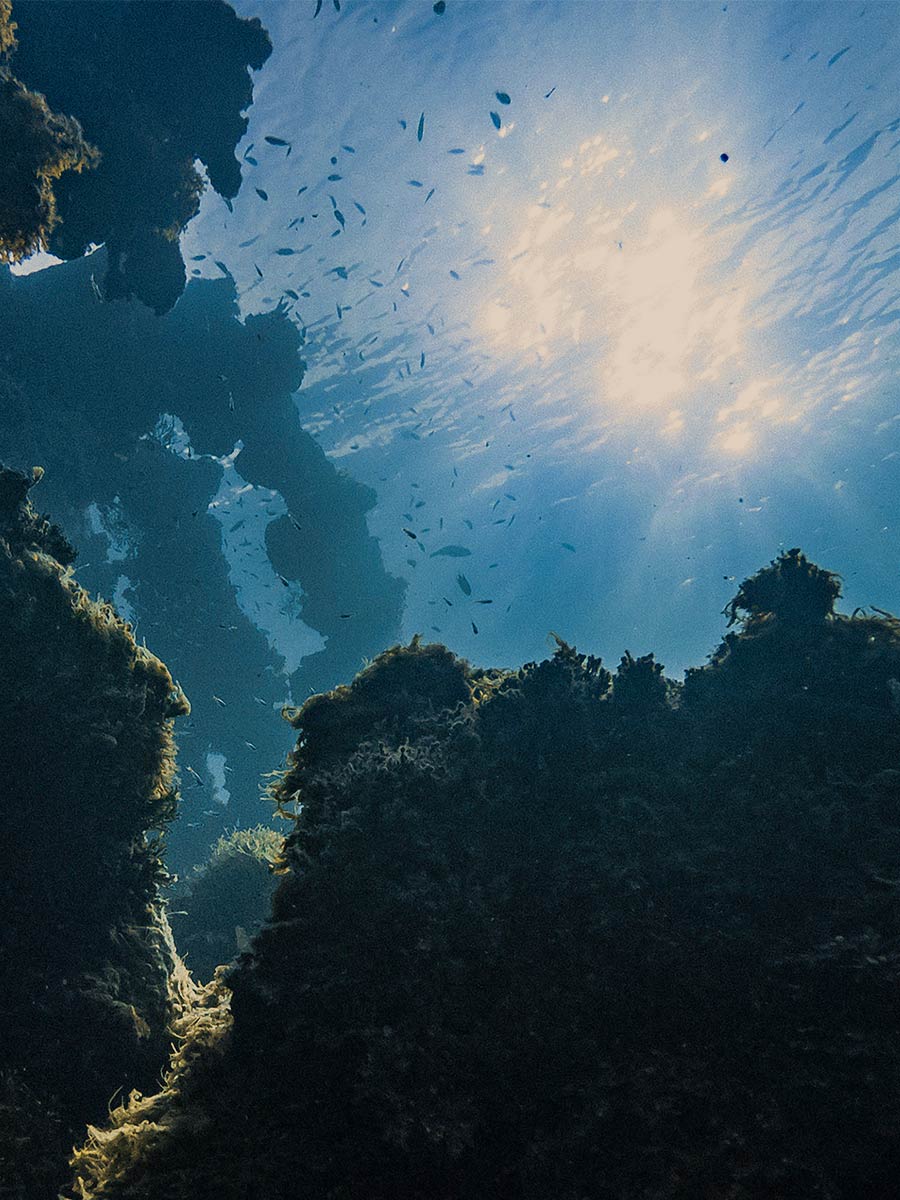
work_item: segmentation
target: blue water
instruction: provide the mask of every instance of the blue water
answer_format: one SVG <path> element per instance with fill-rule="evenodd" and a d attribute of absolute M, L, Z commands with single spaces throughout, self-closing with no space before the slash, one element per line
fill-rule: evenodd
<path fill-rule="evenodd" d="M 721 629 L 720 610 L 742 577 L 794 543 L 844 576 L 848 604 L 898 605 L 896 358 L 900 147 L 900 14 L 895 4 L 530 4 L 469 1 L 436 15 L 423 3 L 333 5 L 241 3 L 241 15 L 258 15 L 273 36 L 274 54 L 257 79 L 249 132 L 241 148 L 245 181 L 232 215 L 212 192 L 186 238 L 186 252 L 211 256 L 193 270 L 215 277 L 222 259 L 239 282 L 246 312 L 264 310 L 290 289 L 309 293 L 290 307 L 306 331 L 308 374 L 297 399 L 299 418 L 336 462 L 379 494 L 370 521 L 390 570 L 409 581 L 403 633 L 433 633 L 478 662 L 510 664 L 544 654 L 548 629 L 610 657 L 654 649 L 672 674 L 703 660 Z M 476 613 L 455 586 L 458 560 L 423 556 L 402 530 L 418 531 L 429 552 L 451 542 L 471 549 L 465 572 L 478 598 L 493 599 Z"/>
<path fill-rule="evenodd" d="M 242 475 L 242 446 L 194 446 L 175 378 L 143 435 L 221 479 L 208 510 L 219 520 L 229 611 L 208 580 L 211 609 L 180 630 L 140 577 L 143 541 L 165 562 L 167 532 L 149 528 L 152 500 L 134 513 L 107 497 L 69 535 L 108 561 L 84 565 L 81 581 L 111 598 L 188 688 L 195 714 L 179 733 L 187 825 L 204 845 L 226 825 L 265 819 L 254 790 L 292 740 L 271 708 L 346 679 L 389 639 L 438 639 L 479 665 L 512 666 L 550 653 L 550 631 L 615 665 L 621 654 L 654 651 L 672 678 L 703 661 L 724 631 L 723 609 L 742 579 L 793 545 L 843 577 L 845 612 L 860 604 L 900 610 L 897 377 L 900 261 L 900 8 L 894 3 L 533 3 L 449 0 L 440 16 L 423 0 L 391 3 L 238 2 L 240 16 L 261 18 L 275 49 L 255 78 L 248 133 L 237 148 L 244 184 L 231 204 L 209 189 L 181 245 L 192 278 L 235 282 L 243 317 L 283 308 L 302 334 L 305 377 L 294 398 L 298 424 L 350 480 L 372 490 L 367 524 L 381 551 L 378 588 L 406 587 L 400 620 L 318 591 L 314 602 L 349 609 L 326 635 L 303 615 L 309 588 L 269 559 L 265 531 L 303 507 Z M 357 540 L 332 539 L 321 549 L 352 579 Z M 169 320 L 192 337 L 191 320 L 208 323 L 190 291 Z M 241 611 L 268 640 L 269 648 L 233 646 Z M 115 358 L 116 319 L 94 307 L 95 335 Z M 339 669 L 304 675 L 304 663 L 327 647 Z M 349 489 L 347 513 L 361 513 L 365 491 Z M 187 579 L 191 597 L 203 603 L 203 579 Z M 227 655 L 229 680 L 215 677 Z"/>

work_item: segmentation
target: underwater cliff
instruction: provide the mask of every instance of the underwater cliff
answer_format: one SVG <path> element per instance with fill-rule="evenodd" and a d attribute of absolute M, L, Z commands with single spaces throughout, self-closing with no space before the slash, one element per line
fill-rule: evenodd
<path fill-rule="evenodd" d="M 112 1096 L 154 1087 L 170 1050 L 169 1025 L 197 995 L 176 951 L 158 892 L 164 879 L 162 835 L 176 808 L 173 722 L 190 710 L 185 697 L 162 663 L 134 640 L 131 630 L 108 604 L 91 600 L 70 571 L 76 553 L 58 529 L 32 509 L 28 494 L 42 472 L 28 476 L 0 467 L 0 832 L 4 854 L 0 902 L 0 1195 L 16 1200 L 54 1197 L 66 1174 L 66 1160 L 85 1123 L 103 1120 Z"/>
<path fill-rule="evenodd" d="M 461 1197 L 598 1200 L 890 1197 L 900 1164 L 896 1119 L 900 1068 L 896 991 L 900 969 L 900 713 L 900 622 L 888 615 L 836 615 L 839 580 L 792 550 L 743 583 L 727 613 L 736 629 L 682 686 L 666 679 L 652 657 L 624 655 L 616 673 L 560 641 L 552 659 L 511 672 L 474 669 L 441 646 L 414 643 L 385 652 L 347 687 L 310 699 L 292 719 L 299 737 L 291 764 L 272 792 L 295 821 L 271 918 L 226 981 L 233 996 L 182 1048 L 162 1092 L 118 1109 L 77 1154 L 75 1195 L 113 1200 L 292 1197 L 439 1200 Z"/>
<path fill-rule="evenodd" d="M 21 467 L 39 461 L 46 469 L 45 504 L 83 553 L 79 581 L 92 592 L 112 598 L 121 588 L 142 636 L 179 677 L 192 700 L 192 713 L 179 732 L 186 810 L 170 836 L 170 867 L 183 872 L 204 859 L 227 822 L 253 826 L 269 814 L 259 799 L 260 775 L 279 766 L 291 743 L 276 714 L 291 689 L 300 696 L 334 686 L 398 636 L 405 585 L 385 569 L 379 544 L 366 527 L 366 513 L 374 506 L 375 494 L 339 469 L 300 425 L 292 395 L 303 379 L 302 335 L 281 308 L 241 320 L 233 280 L 192 281 L 175 310 L 160 318 L 136 302 L 100 303 L 91 284 L 108 257 L 103 252 L 24 278 L 0 276 L 0 313 L 5 335 L 0 368 L 0 458 Z M 254 549 L 245 515 L 220 508 L 224 460 L 238 448 L 239 485 L 279 498 L 283 511 L 252 535 L 258 544 L 256 601 L 270 593 L 320 637 L 322 648 L 307 655 L 291 676 L 236 590 L 232 574 L 235 557 Z M 232 800 L 227 810 L 216 801 L 206 764 L 209 751 L 226 756 Z M 164 413 L 179 420 L 189 445 L 182 452 L 159 429 Z M 241 547 L 226 554 L 226 537 Z"/>

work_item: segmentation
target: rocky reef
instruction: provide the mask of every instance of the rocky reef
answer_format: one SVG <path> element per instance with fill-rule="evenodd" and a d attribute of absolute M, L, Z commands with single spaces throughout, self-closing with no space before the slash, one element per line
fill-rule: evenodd
<path fill-rule="evenodd" d="M 251 68 L 258 71 L 271 53 L 271 42 L 258 20 L 241 20 L 224 0 L 161 0 L 155 3 L 108 4 L 101 0 L 14 0 L 11 22 L 9 0 L 0 3 L 0 54 L 15 54 L 12 65 L 22 84 L 0 70 L 0 130 L 5 158 L 0 168 L 0 260 L 21 258 L 41 247 L 64 259 L 80 257 L 91 244 L 106 244 L 109 255 L 104 291 L 108 298 L 136 297 L 160 314 L 171 309 L 184 289 L 186 272 L 179 245 L 180 234 L 197 211 L 205 184 L 194 163 L 203 162 L 210 185 L 227 201 L 238 193 L 242 175 L 233 150 L 248 127 L 244 112 L 252 102 Z"/>
<path fill-rule="evenodd" d="M 28 498 L 41 470 L 29 476 L 0 467 L 0 836 L 5 854 L 0 896 L 0 1195 L 6 1200 L 41 1200 L 55 1196 L 67 1173 L 67 1158 L 87 1123 L 102 1120 L 114 1095 L 154 1088 L 171 1049 L 170 1025 L 197 996 L 177 953 L 158 894 L 165 877 L 161 838 L 176 806 L 173 723 L 190 705 L 164 665 L 140 645 L 109 605 L 91 600 L 72 575 L 75 552 L 58 528 L 37 513 Z"/>
<path fill-rule="evenodd" d="M 80 124 L 71 117 L 50 110 L 44 97 L 28 89 L 10 70 L 9 60 L 16 47 L 15 26 L 11 20 L 11 0 L 0 0 L 0 144 L 4 148 L 0 163 L 0 263 L 16 262 L 47 246 L 51 235 L 60 220 L 54 188 L 63 172 L 94 168 L 99 160 L 98 151 L 86 141 Z"/>
<path fill-rule="evenodd" d="M 202 861 L 227 825 L 254 826 L 271 812 L 260 800 L 260 776 L 282 764 L 291 734 L 276 715 L 289 690 L 282 660 L 269 644 L 246 600 L 242 608 L 230 573 L 235 560 L 257 548 L 257 601 L 266 595 L 321 636 L 324 648 L 305 657 L 289 681 L 295 697 L 332 687 L 397 638 L 406 584 L 386 571 L 378 542 L 367 527 L 366 514 L 375 504 L 375 492 L 336 467 L 298 420 L 294 397 L 304 375 L 301 334 L 282 307 L 241 320 L 233 280 L 192 281 L 174 311 L 159 318 L 138 302 L 100 303 L 91 282 L 105 268 L 105 250 L 88 257 L 21 278 L 0 275 L 3 351 L 0 363 L 0 459 L 24 469 L 37 461 L 46 467 L 45 500 L 85 560 L 78 577 L 91 592 L 111 597 L 124 593 L 142 637 L 179 677 L 192 700 L 192 713 L 179 729 L 185 805 L 169 840 L 170 864 L 179 873 Z M 277 493 L 283 513 L 255 528 L 245 512 L 215 507 L 224 469 L 215 459 L 231 455 L 243 443 L 234 468 L 262 497 Z M 225 809 L 217 802 L 206 765 L 209 751 L 226 756 L 231 803 Z M 190 446 L 180 454 L 154 433 L 164 413 L 179 419 Z"/>
<path fill-rule="evenodd" d="M 551 659 L 510 672 L 475 670 L 441 646 L 414 643 L 385 652 L 348 686 L 314 698 L 293 715 L 298 745 L 273 797 L 294 821 L 271 919 L 227 979 L 203 1019 L 181 1047 L 161 1093 L 120 1107 L 77 1153 L 74 1195 L 109 1200 L 288 1200 L 459 1200 L 687 1200 L 691 1198 L 842 1200 L 894 1196 L 898 1169 L 900 918 L 900 622 L 886 613 L 837 615 L 838 578 L 790 550 L 743 584 L 726 614 L 735 625 L 707 663 L 676 685 L 651 657 L 624 655 L 616 673 L 561 641 Z"/>

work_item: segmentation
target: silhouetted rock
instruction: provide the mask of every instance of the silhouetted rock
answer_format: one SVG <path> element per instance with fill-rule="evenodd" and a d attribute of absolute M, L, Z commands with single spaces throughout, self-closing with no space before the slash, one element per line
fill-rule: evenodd
<path fill-rule="evenodd" d="M 43 96 L 29 90 L 11 72 L 7 61 L 15 46 L 15 28 L 10 19 L 10 0 L 0 0 L 0 194 L 0 263 L 16 262 L 47 246 L 50 237 L 60 220 L 54 190 L 62 173 L 96 167 L 99 157 L 97 150 L 85 141 L 80 124 L 70 117 L 50 111 Z"/>
<path fill-rule="evenodd" d="M 63 259 L 80 257 L 91 244 L 107 244 L 108 260 L 105 290 L 108 299 L 135 296 L 161 314 L 173 306 L 185 287 L 185 270 L 178 243 L 179 235 L 198 210 L 204 182 L 194 165 L 199 158 L 214 189 L 226 199 L 235 196 L 242 180 L 234 148 L 248 127 L 244 112 L 253 101 L 250 68 L 259 70 L 271 52 L 271 44 L 258 19 L 241 20 L 224 0 L 159 0 L 153 3 L 111 3 L 106 0 L 14 0 L 18 48 L 12 65 L 25 86 L 46 96 L 50 107 L 75 117 L 102 157 L 93 172 L 63 175 L 54 185 L 56 217 L 41 226 L 41 242 L 49 235 L 49 250 Z M 62 123 L 69 136 L 79 127 Z"/>
<path fill-rule="evenodd" d="M 350 686 L 311 700 L 294 716 L 298 746 L 273 796 L 296 820 L 270 922 L 231 974 L 233 1027 L 222 1004 L 186 1065 L 183 1054 L 163 1093 L 121 1110 L 78 1156 L 80 1195 L 117 1200 L 282 1200 L 299 1195 L 317 1200 L 687 1200 L 691 1198 L 842 1200 L 893 1196 L 900 1162 L 897 1097 L 900 1092 L 900 769 L 900 621 L 833 614 L 834 580 L 796 552 L 769 568 L 813 581 L 813 600 L 795 604 L 793 583 L 742 587 L 737 606 L 747 620 L 682 688 L 667 681 L 653 659 L 625 656 L 616 676 L 562 642 L 552 659 L 514 672 L 476 671 L 438 645 L 398 647 L 381 656 Z"/>
<path fill-rule="evenodd" d="M 81 583 L 92 592 L 111 597 L 124 585 L 141 634 L 177 675 L 192 698 L 192 716 L 180 727 L 186 804 L 169 840 L 170 866 L 182 873 L 206 858 L 211 845 L 229 824 L 255 825 L 269 814 L 260 802 L 260 776 L 280 764 L 290 745 L 289 732 L 276 715 L 289 692 L 282 661 L 238 602 L 223 544 L 223 527 L 237 526 L 244 515 L 222 523 L 210 507 L 222 482 L 223 468 L 208 455 L 227 456 L 243 443 L 234 467 L 247 482 L 278 493 L 299 527 L 277 516 L 255 539 L 259 554 L 259 590 L 286 604 L 291 596 L 277 575 L 295 583 L 292 613 L 325 638 L 324 648 L 306 658 L 290 680 L 295 697 L 335 686 L 397 637 L 406 585 L 386 572 L 378 543 L 368 530 L 365 513 L 376 503 L 374 493 L 334 466 L 314 439 L 301 428 L 293 395 L 304 377 L 300 332 L 281 308 L 240 320 L 233 280 L 192 281 L 175 310 L 159 319 L 138 302 L 99 303 L 91 279 L 104 273 L 105 250 L 89 257 L 21 278 L 0 275 L 0 323 L 3 329 L 3 356 L 0 362 L 0 458 L 23 468 L 40 461 L 48 472 L 43 488 L 48 509 L 82 550 Z M 152 433 L 165 412 L 181 419 L 192 448 L 190 456 L 168 451 Z M 207 766 L 207 753 L 227 756 L 229 807 L 217 803 Z M 110 557 L 109 529 L 122 547 Z"/>

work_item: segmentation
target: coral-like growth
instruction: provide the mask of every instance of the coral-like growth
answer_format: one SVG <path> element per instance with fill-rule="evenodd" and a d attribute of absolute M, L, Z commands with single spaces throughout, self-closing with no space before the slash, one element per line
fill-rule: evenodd
<path fill-rule="evenodd" d="M 300 802 L 271 919 L 231 975 L 233 1028 L 220 1007 L 213 1036 L 189 1040 L 163 1094 L 120 1110 L 76 1157 L 78 1195 L 111 1200 L 249 1199 L 301 1195 L 311 1200 L 682 1200 L 686 1198 L 845 1200 L 894 1195 L 900 1152 L 895 1116 L 900 1082 L 900 879 L 900 719 L 900 624 L 887 616 L 792 622 L 776 587 L 776 617 L 749 621 L 679 690 L 651 658 L 625 657 L 614 680 L 598 661 L 560 642 L 552 659 L 510 673 L 473 671 L 441 647 L 412 644 L 381 656 L 349 687 L 311 701 L 296 715 L 298 751 L 273 793 L 285 810 Z M 814 581 L 832 577 L 788 555 L 778 574 L 799 570 Z"/>
<path fill-rule="evenodd" d="M 107 604 L 92 601 L 75 581 L 69 565 L 76 555 L 59 530 L 33 510 L 27 494 L 42 473 L 28 477 L 0 467 L 0 832 L 5 864 L 0 886 L 0 1148 L 5 1197 L 41 1200 L 57 1192 L 73 1140 L 81 1135 L 86 1122 L 100 1120 L 115 1089 L 153 1087 L 169 1050 L 168 1024 L 190 997 L 192 985 L 176 953 L 157 893 L 164 877 L 159 837 L 175 808 L 173 717 L 188 711 L 188 703 L 162 663 L 135 642 L 130 630 Z"/>
<path fill-rule="evenodd" d="M 209 981 L 219 965 L 227 964 L 249 947 L 249 942 L 269 915 L 272 895 L 277 879 L 276 870 L 283 845 L 284 838 L 269 826 L 258 826 L 247 830 L 237 830 L 218 839 L 208 860 L 176 893 L 175 910 L 170 917 L 178 949 L 196 978 Z"/>

